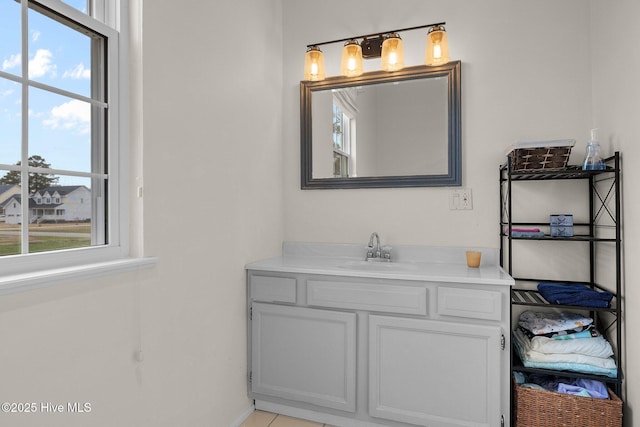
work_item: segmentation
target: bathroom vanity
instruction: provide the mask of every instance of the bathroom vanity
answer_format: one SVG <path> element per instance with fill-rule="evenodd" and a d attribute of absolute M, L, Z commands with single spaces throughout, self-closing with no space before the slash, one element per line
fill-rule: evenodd
<path fill-rule="evenodd" d="M 257 408 L 339 426 L 428 426 L 432 427 L 475 426 L 497 427 L 509 424 L 509 340 L 509 293 L 514 280 L 498 266 L 497 249 L 482 249 L 481 268 L 467 268 L 464 249 L 394 246 L 390 262 L 365 261 L 366 245 L 285 243 L 282 256 L 247 265 L 248 310 L 248 392 Z"/>

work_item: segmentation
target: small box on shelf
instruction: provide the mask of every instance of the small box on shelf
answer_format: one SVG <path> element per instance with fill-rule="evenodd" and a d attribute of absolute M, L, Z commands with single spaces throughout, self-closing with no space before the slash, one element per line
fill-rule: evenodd
<path fill-rule="evenodd" d="M 550 217 L 550 235 L 553 237 L 571 237 L 574 235 L 573 228 L 574 223 L 572 214 L 551 214 Z"/>
<path fill-rule="evenodd" d="M 574 224 L 573 215 L 571 214 L 551 214 L 550 217 L 550 225 L 553 226 L 573 226 Z"/>
<path fill-rule="evenodd" d="M 550 229 L 550 235 L 553 237 L 572 237 L 574 234 L 573 230 L 573 226 L 551 226 Z"/>

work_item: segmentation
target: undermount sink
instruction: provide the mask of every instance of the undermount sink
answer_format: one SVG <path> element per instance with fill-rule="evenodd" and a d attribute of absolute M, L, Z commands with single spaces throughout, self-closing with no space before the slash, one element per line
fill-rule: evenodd
<path fill-rule="evenodd" d="M 410 263 L 395 262 L 367 261 L 360 260 L 356 261 L 349 261 L 339 265 L 339 268 L 362 271 L 411 271 L 418 270 L 418 266 L 414 264 Z"/>

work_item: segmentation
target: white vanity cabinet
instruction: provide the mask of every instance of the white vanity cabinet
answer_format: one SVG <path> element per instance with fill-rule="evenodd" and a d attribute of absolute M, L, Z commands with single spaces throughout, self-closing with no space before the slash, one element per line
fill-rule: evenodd
<path fill-rule="evenodd" d="M 500 365 L 504 360 L 500 343 L 503 332 L 500 327 L 383 316 L 369 315 L 369 415 L 424 426 L 486 426 L 499 425 L 502 415 L 500 401 L 501 380 Z"/>
<path fill-rule="evenodd" d="M 459 281 L 425 280 L 415 275 L 407 279 L 342 275 L 335 269 L 326 274 L 301 269 L 271 268 L 262 270 L 248 266 L 249 340 L 249 397 L 255 400 L 256 408 L 343 427 L 385 426 L 390 427 L 426 426 L 431 427 L 498 427 L 509 424 L 509 359 L 508 348 L 510 278 L 506 275 L 494 283 L 483 278 Z"/>
<path fill-rule="evenodd" d="M 353 313 L 260 303 L 254 302 L 252 306 L 251 323 L 252 328 L 251 345 L 252 350 L 251 379 L 251 392 L 352 412 L 355 412 L 356 378 L 356 315 Z"/>

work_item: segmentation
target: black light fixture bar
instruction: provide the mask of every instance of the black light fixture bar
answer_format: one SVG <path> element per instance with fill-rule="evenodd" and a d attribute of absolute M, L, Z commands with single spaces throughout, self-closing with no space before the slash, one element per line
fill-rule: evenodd
<path fill-rule="evenodd" d="M 381 32 L 364 35 L 356 36 L 324 42 L 308 44 L 306 48 L 311 48 L 311 47 L 331 44 L 340 42 L 344 42 L 355 39 L 366 39 L 376 37 L 380 37 L 386 34 L 395 33 L 420 29 L 425 28 L 438 26 L 442 26 L 446 25 L 446 22 L 440 22 L 431 24 L 412 27 Z"/>

